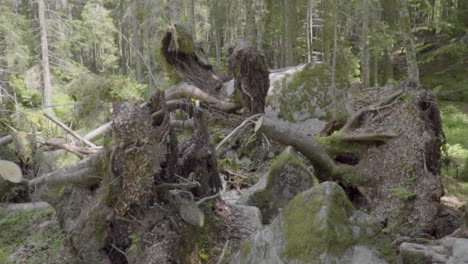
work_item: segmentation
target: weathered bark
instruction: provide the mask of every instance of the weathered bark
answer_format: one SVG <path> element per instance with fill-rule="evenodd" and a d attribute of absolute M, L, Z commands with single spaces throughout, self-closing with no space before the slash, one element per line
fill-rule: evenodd
<path fill-rule="evenodd" d="M 369 98 L 370 106 L 363 106 L 359 100 L 354 101 L 345 127 L 328 137 L 314 139 L 278 125 L 265 117 L 257 124 L 258 131 L 279 142 L 294 147 L 308 158 L 314 167 L 320 180 L 336 180 L 347 186 L 354 186 L 361 197 L 359 204 L 372 210 L 379 219 L 393 227 L 413 226 L 414 228 L 401 229 L 402 233 L 416 232 L 437 233 L 438 227 L 435 220 L 438 218 L 439 200 L 442 194 L 442 185 L 439 177 L 440 169 L 441 123 L 439 110 L 434 97 L 423 88 L 410 81 L 398 87 L 387 87 L 360 91 L 356 98 Z"/>
<path fill-rule="evenodd" d="M 39 210 L 43 210 L 52 209 L 52 207 L 46 202 L 33 202 L 29 203 L 14 203 L 4 204 L 0 204 L 0 209 L 10 211 L 26 211 Z"/>
<path fill-rule="evenodd" d="M 208 131 L 203 116 L 202 111 L 198 109 L 194 109 L 193 119 L 194 121 L 194 132 L 191 138 L 179 146 L 178 157 L 179 163 L 176 169 L 177 174 L 189 179 L 190 174 L 194 173 L 195 180 L 201 183 L 200 187 L 196 188 L 196 195 L 199 197 L 210 195 L 219 192 L 221 189 L 221 180 L 218 174 L 217 167 L 217 157 L 215 148 L 210 139 Z"/>
<path fill-rule="evenodd" d="M 45 5 L 44 0 L 38 0 L 38 14 L 40 27 L 41 43 L 41 53 L 42 59 L 41 59 L 43 78 L 43 106 L 46 107 L 45 110 L 46 112 L 53 113 L 52 108 L 47 108 L 52 105 L 52 89 L 50 72 L 49 61 L 49 55 L 47 33 L 47 23 L 45 13 Z"/>
<path fill-rule="evenodd" d="M 122 259 L 126 259 L 125 252 L 130 245 L 129 230 L 134 228 L 131 221 L 120 219 L 133 218 L 136 214 L 153 222 L 155 218 L 168 220 L 158 220 L 156 224 L 149 227 L 138 227 L 142 233 L 153 234 L 162 230 L 165 238 L 157 238 L 172 246 L 161 248 L 165 253 L 163 258 L 149 249 L 153 244 L 149 245 L 148 250 L 139 254 L 148 254 L 162 263 L 175 262 L 179 257 L 174 249 L 180 246 L 186 233 L 181 233 L 180 224 L 173 224 L 183 220 L 186 212 L 171 196 L 173 191 L 184 194 L 189 194 L 190 202 L 197 206 L 194 199 L 206 200 L 221 189 L 221 184 L 217 169 L 216 151 L 210 141 L 208 132 L 202 116 L 202 110 L 195 108 L 194 104 L 182 100 L 165 104 L 165 92 L 159 91 L 146 103 L 140 106 L 130 103 L 115 103 L 114 108 L 115 119 L 113 123 L 116 146 L 106 149 L 71 166 L 57 170 L 30 181 L 29 186 L 36 189 L 42 199 L 48 202 L 56 209 L 58 218 L 66 232 L 75 232 L 70 242 L 82 260 L 88 263 L 121 263 Z M 179 145 L 175 134 L 171 127 L 169 110 L 181 109 L 193 116 L 193 137 Z M 155 112 L 160 114 L 153 118 Z"/>
<path fill-rule="evenodd" d="M 29 181 L 28 185 L 33 188 L 39 187 L 45 184 L 78 184 L 88 186 L 96 185 L 102 180 L 104 176 L 100 171 L 101 168 L 107 161 L 106 157 L 109 155 L 109 151 L 105 150 L 102 150 L 96 154 L 85 159 L 75 164 L 59 169 L 58 169 Z"/>
<path fill-rule="evenodd" d="M 268 137 L 285 145 L 289 145 L 295 148 L 310 160 L 319 173 L 317 173 L 317 177 L 322 181 L 333 179 L 333 175 L 337 174 L 339 167 L 328 154 L 323 146 L 318 143 L 308 136 L 288 128 L 276 125 L 274 121 L 263 116 L 258 122 L 256 126 L 257 132 L 263 133 Z"/>
<path fill-rule="evenodd" d="M 6 136 L 5 136 L 1 138 L 0 139 L 0 146 L 9 144 L 13 142 L 13 137 L 12 135 L 8 135 Z"/>
<path fill-rule="evenodd" d="M 263 55 L 259 53 L 254 45 L 248 41 L 242 41 L 237 44 L 232 51 L 228 59 L 228 66 L 235 79 L 235 88 L 241 92 L 243 101 L 243 105 L 245 110 L 245 114 L 249 116 L 259 113 L 264 113 L 265 109 L 265 100 L 269 87 L 269 75 Z"/>
<path fill-rule="evenodd" d="M 240 109 L 241 107 L 240 105 L 220 100 L 213 96 L 205 92 L 201 89 L 193 85 L 186 83 L 181 83 L 172 87 L 165 91 L 165 96 L 166 100 L 178 99 L 183 98 L 188 98 L 192 97 L 200 100 L 203 102 L 207 102 L 209 107 L 225 112 L 234 112 Z"/>
<path fill-rule="evenodd" d="M 217 68 L 210 64 L 205 53 L 200 47 L 196 46 L 191 36 L 180 25 L 170 25 L 164 37 L 163 37 L 161 50 L 168 67 L 167 69 L 170 73 L 173 80 L 177 82 L 183 79 L 204 91 L 210 95 L 219 98 L 219 92 L 224 82 L 228 80 L 228 77 L 220 72 Z"/>
<path fill-rule="evenodd" d="M 112 128 L 112 121 L 111 121 L 99 127 L 85 135 L 83 138 L 87 140 L 92 141 L 98 138 L 105 133 L 111 130 Z"/>

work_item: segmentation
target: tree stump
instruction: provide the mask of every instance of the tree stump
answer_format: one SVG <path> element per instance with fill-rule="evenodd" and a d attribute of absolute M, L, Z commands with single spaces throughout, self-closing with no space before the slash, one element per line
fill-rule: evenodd
<path fill-rule="evenodd" d="M 231 49 L 229 58 L 228 59 L 228 67 L 235 80 L 235 89 L 238 89 L 242 95 L 244 109 L 247 116 L 259 113 L 264 113 L 265 109 L 265 100 L 269 87 L 269 72 L 268 72 L 264 57 L 250 41 L 240 41 L 235 47 Z"/>

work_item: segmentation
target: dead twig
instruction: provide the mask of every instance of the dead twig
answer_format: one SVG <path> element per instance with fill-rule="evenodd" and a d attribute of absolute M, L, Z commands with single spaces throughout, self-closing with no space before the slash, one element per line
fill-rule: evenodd
<path fill-rule="evenodd" d="M 54 117 L 47 113 L 44 113 L 44 116 L 61 127 L 67 132 L 73 136 L 87 145 L 91 147 L 96 148 L 97 146 L 88 140 L 82 137 L 77 133 L 71 129 L 63 123 Z"/>

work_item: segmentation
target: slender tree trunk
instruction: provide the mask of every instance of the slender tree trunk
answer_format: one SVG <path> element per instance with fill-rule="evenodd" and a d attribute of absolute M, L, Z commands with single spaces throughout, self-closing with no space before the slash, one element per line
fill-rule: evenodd
<path fill-rule="evenodd" d="M 144 28 L 144 44 L 146 52 L 148 71 L 147 77 L 148 79 L 148 95 L 149 97 L 152 93 L 153 85 L 152 70 L 152 66 L 151 62 L 152 62 L 151 56 L 151 52 L 149 38 L 149 23 L 147 23 Z"/>
<path fill-rule="evenodd" d="M 140 27 L 139 25 L 138 14 L 140 7 L 140 0 L 136 0 L 133 5 L 135 5 L 133 9 L 134 12 L 133 17 L 133 31 L 134 35 L 133 40 L 135 58 L 136 76 L 137 81 L 141 83 L 144 81 L 143 78 L 143 64 L 142 59 L 140 55 L 142 51 L 141 46 Z"/>
<path fill-rule="evenodd" d="M 244 3 L 246 11 L 246 19 L 245 34 L 245 38 L 252 42 L 254 45 L 256 42 L 257 33 L 256 30 L 255 14 L 254 5 L 254 1 L 252 0 L 244 0 Z"/>
<path fill-rule="evenodd" d="M 285 24 L 284 31 L 285 29 L 284 36 L 284 54 L 285 66 L 291 66 L 295 65 L 295 62 L 293 49 L 295 41 L 295 30 L 296 32 L 295 23 L 295 19 L 296 14 L 295 9 L 295 0 L 284 0 L 284 14 Z"/>
<path fill-rule="evenodd" d="M 337 17 L 335 17 L 334 27 L 333 40 L 333 45 L 332 60 L 331 79 L 331 84 L 330 95 L 332 99 L 332 103 L 335 104 L 335 99 L 336 93 L 335 95 L 336 85 L 336 61 L 338 45 L 337 44 L 338 25 Z"/>
<path fill-rule="evenodd" d="M 264 0 L 256 0 L 258 4 L 256 9 L 257 11 L 257 17 L 258 19 L 256 20 L 257 30 L 257 50 L 261 52 L 263 51 L 263 41 L 264 21 L 264 11 L 265 13 L 264 6 Z"/>
<path fill-rule="evenodd" d="M 362 26 L 361 37 L 361 48 L 360 46 L 361 52 L 360 56 L 361 66 L 361 81 L 364 88 L 368 88 L 370 83 L 370 59 L 368 46 L 367 41 L 368 43 L 369 18 L 369 4 L 367 0 L 363 2 L 364 7 L 363 8 Z"/>
<path fill-rule="evenodd" d="M 314 29 L 313 16 L 313 0 L 308 0 L 307 5 L 307 34 L 306 32 L 307 37 L 308 57 L 308 61 L 309 63 L 312 61 L 313 55 L 313 46 L 312 48 L 313 40 L 313 33 Z"/>
<path fill-rule="evenodd" d="M 373 78 L 374 82 L 373 83 L 373 87 L 378 87 L 379 82 L 378 81 L 378 64 L 379 60 L 377 55 L 374 55 L 373 58 L 372 62 L 373 64 Z"/>
<path fill-rule="evenodd" d="M 408 79 L 419 83 L 419 72 L 417 63 L 417 59 L 415 46 L 412 33 L 411 32 L 411 22 L 409 13 L 408 4 L 407 0 L 399 0 L 399 5 L 400 3 L 399 9 L 400 19 L 402 26 L 402 30 L 403 44 L 405 48 L 406 52 L 406 56 L 407 68 Z"/>
<path fill-rule="evenodd" d="M 384 73 L 383 84 L 386 84 L 388 81 L 389 80 L 394 78 L 393 66 L 393 62 L 391 54 L 391 48 L 388 48 L 385 53 L 384 60 Z"/>
<path fill-rule="evenodd" d="M 41 40 L 41 51 L 42 59 L 41 64 L 42 64 L 43 90 L 43 106 L 47 107 L 52 105 L 52 90 L 50 70 L 49 61 L 49 55 L 47 35 L 47 23 L 45 15 L 45 5 L 44 0 L 38 0 L 38 12 L 40 28 Z M 53 113 L 53 108 L 45 108 L 45 112 Z"/>
<path fill-rule="evenodd" d="M 197 39 L 197 30 L 196 26 L 195 11 L 195 5 L 194 0 L 190 0 L 190 20 L 192 35 L 195 42 Z"/>

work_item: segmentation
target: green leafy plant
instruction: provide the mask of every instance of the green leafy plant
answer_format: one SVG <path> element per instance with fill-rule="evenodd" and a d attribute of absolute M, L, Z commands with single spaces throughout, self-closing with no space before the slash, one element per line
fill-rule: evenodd
<path fill-rule="evenodd" d="M 394 188 L 391 188 L 390 191 L 393 196 L 398 197 L 405 198 L 403 199 L 409 200 L 414 199 L 416 195 L 413 193 L 407 190 L 406 188 L 402 187 L 398 187 Z"/>

